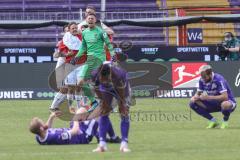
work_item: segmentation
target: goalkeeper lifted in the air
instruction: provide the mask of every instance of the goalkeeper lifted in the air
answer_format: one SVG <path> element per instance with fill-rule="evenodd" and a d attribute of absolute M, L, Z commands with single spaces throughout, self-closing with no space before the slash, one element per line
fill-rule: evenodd
<path fill-rule="evenodd" d="M 89 14 L 86 19 L 88 24 L 88 28 L 83 31 L 82 34 L 82 44 L 73 62 L 73 63 L 84 54 L 87 54 L 87 60 L 83 66 L 81 71 L 78 76 L 80 77 L 78 84 L 79 86 L 83 86 L 85 80 L 90 79 L 91 77 L 91 72 L 99 67 L 105 60 L 106 62 L 106 56 L 104 46 L 105 45 L 107 46 L 112 57 L 114 54 L 114 50 L 112 44 L 111 44 L 109 39 L 107 33 L 100 28 L 100 27 L 96 26 L 96 15 L 94 14 Z M 91 108 L 88 110 L 91 111 L 98 106 L 98 104 L 94 97 L 94 93 L 89 98 L 91 102 Z M 83 89 L 86 94 L 86 92 L 90 93 L 91 92 L 90 87 L 84 87 Z"/>

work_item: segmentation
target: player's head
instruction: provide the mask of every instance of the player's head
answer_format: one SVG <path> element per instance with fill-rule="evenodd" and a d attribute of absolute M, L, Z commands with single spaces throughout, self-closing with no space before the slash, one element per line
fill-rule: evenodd
<path fill-rule="evenodd" d="M 202 66 L 201 66 L 199 70 L 201 75 L 201 77 L 204 81 L 205 82 L 207 83 L 211 81 L 212 79 L 212 74 L 213 76 L 212 71 L 212 67 L 209 65 L 204 65 Z"/>
<path fill-rule="evenodd" d="M 91 28 L 95 27 L 96 23 L 96 15 L 94 14 L 88 14 L 87 19 L 86 17 L 87 24 L 88 22 L 88 27 Z"/>
<path fill-rule="evenodd" d="M 85 12 L 85 17 L 88 18 L 86 17 L 90 14 L 96 14 L 96 10 L 94 6 L 87 6 Z"/>
<path fill-rule="evenodd" d="M 41 135 L 41 133 L 43 133 L 47 128 L 43 121 L 39 118 L 38 117 L 34 117 L 31 121 L 29 127 L 30 132 L 34 134 Z"/>
<path fill-rule="evenodd" d="M 68 24 L 68 28 L 69 32 L 73 35 L 77 35 L 78 33 L 77 27 L 77 23 L 76 22 L 72 22 Z"/>
<path fill-rule="evenodd" d="M 111 64 L 108 62 L 104 62 L 99 69 L 100 78 L 100 82 L 103 83 L 108 83 L 110 79 L 111 69 Z"/>
<path fill-rule="evenodd" d="M 69 31 L 68 25 L 64 25 L 63 28 L 63 33 L 65 33 Z"/>
<path fill-rule="evenodd" d="M 88 28 L 88 25 L 86 24 L 87 25 L 82 25 L 80 29 L 81 33 L 82 32 L 87 28 Z"/>
<path fill-rule="evenodd" d="M 228 41 L 227 42 L 232 40 L 234 37 L 233 33 L 229 32 L 225 32 L 224 35 L 224 41 Z"/>

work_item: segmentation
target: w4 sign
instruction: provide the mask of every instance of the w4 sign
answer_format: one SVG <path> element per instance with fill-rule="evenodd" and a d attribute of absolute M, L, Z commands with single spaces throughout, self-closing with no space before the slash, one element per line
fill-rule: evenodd
<path fill-rule="evenodd" d="M 188 42 L 189 43 L 202 43 L 203 41 L 203 33 L 202 28 L 188 28 L 187 32 Z"/>

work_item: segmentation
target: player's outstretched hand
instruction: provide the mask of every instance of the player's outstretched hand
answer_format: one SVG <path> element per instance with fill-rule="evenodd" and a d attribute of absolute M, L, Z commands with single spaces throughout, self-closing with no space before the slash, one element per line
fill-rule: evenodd
<path fill-rule="evenodd" d="M 57 117 L 61 117 L 59 116 L 63 115 L 62 111 L 55 111 L 55 116 Z"/>
<path fill-rule="evenodd" d="M 62 114 L 62 112 L 60 111 L 54 111 L 56 112 L 52 112 L 50 115 L 50 117 L 54 118 L 57 117 L 61 116 Z"/>

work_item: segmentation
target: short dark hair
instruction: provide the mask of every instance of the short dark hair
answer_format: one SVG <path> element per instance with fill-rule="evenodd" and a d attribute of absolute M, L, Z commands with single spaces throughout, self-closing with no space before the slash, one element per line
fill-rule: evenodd
<path fill-rule="evenodd" d="M 91 13 L 87 15 L 87 17 L 90 16 L 95 16 L 93 17 L 97 18 L 96 15 L 97 14 Z"/>
<path fill-rule="evenodd" d="M 63 26 L 63 33 L 65 30 L 65 28 L 68 28 L 68 24 L 67 24 Z"/>
<path fill-rule="evenodd" d="M 89 5 L 85 8 L 87 9 L 91 9 L 95 11 L 96 11 L 96 8 L 93 6 Z"/>
<path fill-rule="evenodd" d="M 111 66 L 108 64 L 103 64 L 101 67 L 100 72 L 101 76 L 106 76 L 110 75 L 111 70 L 110 72 L 111 69 Z"/>
<path fill-rule="evenodd" d="M 233 38 L 234 36 L 232 32 L 225 32 L 224 34 L 225 36 L 228 35 Z"/>
<path fill-rule="evenodd" d="M 205 71 L 207 75 L 211 75 L 213 71 L 211 70 L 213 69 L 208 69 Z"/>
<path fill-rule="evenodd" d="M 68 25 L 69 30 L 72 25 L 77 25 L 77 23 L 75 22 L 70 22 Z"/>

